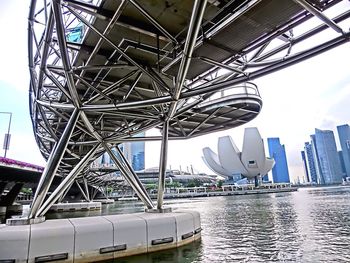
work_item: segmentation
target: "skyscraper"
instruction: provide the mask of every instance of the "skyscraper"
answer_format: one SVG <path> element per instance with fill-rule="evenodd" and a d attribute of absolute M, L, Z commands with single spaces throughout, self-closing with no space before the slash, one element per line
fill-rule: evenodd
<path fill-rule="evenodd" d="M 139 142 L 128 142 L 123 144 L 123 150 L 122 150 L 124 154 L 135 171 L 139 171 L 145 169 L 145 142 L 141 141 Z M 145 133 L 141 133 L 135 136 L 136 137 L 142 137 L 146 134 Z"/>
<path fill-rule="evenodd" d="M 314 139 L 317 158 L 318 165 L 319 169 L 319 176 L 320 178 L 319 183 L 329 184 L 342 183 L 342 177 L 341 166 L 337 150 L 333 131 L 325 130 L 315 129 L 315 134 Z"/>
<path fill-rule="evenodd" d="M 345 176 L 346 178 L 346 169 L 344 160 L 343 153 L 342 151 L 338 151 L 338 154 L 341 166 L 341 170 L 344 178 Z"/>
<path fill-rule="evenodd" d="M 305 151 L 301 151 L 301 155 L 304 166 L 304 167 L 306 182 L 310 182 L 310 176 L 307 166 L 307 161 Z"/>
<path fill-rule="evenodd" d="M 342 151 L 342 155 L 343 157 L 346 174 L 347 177 L 350 177 L 350 128 L 348 124 L 343 125 L 337 126 L 338 136 L 339 134 L 339 139 Z"/>
<path fill-rule="evenodd" d="M 280 144 L 280 139 L 278 138 L 268 138 L 268 145 L 270 157 L 274 159 L 275 161 L 275 165 L 272 169 L 273 181 L 275 183 L 290 183 L 287 161 L 285 150 L 285 146 Z"/>
<path fill-rule="evenodd" d="M 309 182 L 313 183 L 317 183 L 317 174 L 315 164 L 313 149 L 312 144 L 308 142 L 305 142 L 304 147 L 305 156 L 306 162 L 304 162 L 305 168 L 306 172 L 307 171 L 309 178 L 310 181 Z"/>

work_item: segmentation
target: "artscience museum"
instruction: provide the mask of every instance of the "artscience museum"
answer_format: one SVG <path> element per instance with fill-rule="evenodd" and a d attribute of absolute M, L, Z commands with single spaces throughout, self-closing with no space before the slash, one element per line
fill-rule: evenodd
<path fill-rule="evenodd" d="M 257 179 L 267 174 L 271 170 L 275 163 L 273 159 L 266 157 L 265 153 L 264 144 L 260 134 L 257 128 L 245 128 L 242 151 L 240 151 L 230 136 L 226 136 L 218 138 L 218 152 L 216 153 L 208 147 L 203 148 L 203 159 L 209 168 L 214 172 L 227 178 L 237 175 L 241 175 L 249 180 L 256 178 Z"/>

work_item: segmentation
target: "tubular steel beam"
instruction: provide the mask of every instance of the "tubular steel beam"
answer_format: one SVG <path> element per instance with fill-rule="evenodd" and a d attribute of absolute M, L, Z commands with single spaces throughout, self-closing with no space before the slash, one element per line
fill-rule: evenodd
<path fill-rule="evenodd" d="M 155 27 L 167 37 L 173 42 L 176 44 L 178 44 L 177 40 L 165 29 L 159 24 L 157 20 L 150 15 L 145 9 L 134 0 L 129 0 L 130 3 L 134 5 L 134 7 L 142 13 Z"/>
<path fill-rule="evenodd" d="M 81 104 L 79 96 L 75 87 L 74 79 L 73 76 L 74 76 L 69 58 L 68 52 L 67 49 L 65 31 L 64 24 L 60 2 L 59 0 L 53 0 L 52 3 L 52 7 L 54 14 L 56 25 L 56 32 L 58 40 L 58 44 L 60 49 L 61 58 L 63 67 L 64 67 L 65 74 L 67 81 L 68 88 L 73 101 L 75 107 L 80 108 L 80 104 Z"/>
<path fill-rule="evenodd" d="M 317 9 L 315 8 L 305 0 L 295 0 L 293 1 L 297 3 L 312 14 L 318 18 L 326 24 L 331 28 L 337 32 L 337 33 L 344 34 L 344 32 L 339 26 Z"/>
<path fill-rule="evenodd" d="M 171 105 L 168 114 L 169 119 L 174 115 L 181 92 L 189 67 L 191 60 L 192 55 L 196 42 L 197 37 L 206 6 L 206 0 L 196 0 L 193 7 L 191 19 L 188 30 L 184 48 L 183 55 L 178 71 L 175 88 L 173 96 L 174 101 Z"/>
<path fill-rule="evenodd" d="M 113 18 L 111 19 L 103 32 L 103 35 L 108 35 L 111 31 L 115 24 L 119 18 L 122 12 L 125 7 L 127 2 L 126 0 L 122 0 L 114 14 Z M 103 38 L 99 38 L 99 39 L 93 50 L 89 56 L 85 64 L 88 65 L 92 59 L 97 53 L 102 45 L 104 41 L 104 39 Z M 80 75 L 82 78 L 85 73 L 85 70 L 82 70 L 82 73 L 81 71 Z"/>
<path fill-rule="evenodd" d="M 94 155 L 96 151 L 100 146 L 100 144 L 96 144 L 79 162 L 70 172 L 64 179 L 51 195 L 49 197 L 42 206 L 36 213 L 36 217 L 44 215 L 50 208 L 60 197 L 72 184 L 77 176 L 91 159 Z"/>
<path fill-rule="evenodd" d="M 167 164 L 168 144 L 168 133 L 169 121 L 167 120 L 164 122 L 162 139 L 161 146 L 160 160 L 159 173 L 158 190 L 157 201 L 157 209 L 162 209 L 164 194 L 165 187 L 166 169 Z"/>
<path fill-rule="evenodd" d="M 104 148 L 120 171 L 126 180 L 146 206 L 150 209 L 154 208 L 154 206 L 149 195 L 144 192 L 146 192 L 143 188 L 143 186 L 135 177 L 132 173 L 129 173 L 128 169 L 121 163 L 106 143 L 102 143 L 102 144 Z"/>
<path fill-rule="evenodd" d="M 67 124 L 61 137 L 51 153 L 46 166 L 41 177 L 36 191 L 33 200 L 30 210 L 29 218 L 34 218 L 34 217 L 42 204 L 47 193 L 61 161 L 65 152 L 70 138 L 80 114 L 79 110 L 75 109 L 72 114 Z"/>
<path fill-rule="evenodd" d="M 128 170 L 132 175 L 138 185 L 140 185 L 140 187 L 144 194 L 147 198 L 150 203 L 152 203 L 152 207 L 153 205 L 153 203 L 151 199 L 139 178 L 128 161 L 125 157 L 121 150 L 120 150 L 118 146 L 115 147 L 119 155 L 122 159 Z M 148 208 L 150 208 L 149 206 Z"/>
<path fill-rule="evenodd" d="M 166 83 L 160 78 L 156 78 L 136 62 L 111 40 L 105 36 L 96 28 L 92 25 L 83 17 L 78 13 L 71 8 L 67 6 L 70 12 L 89 28 L 103 39 L 109 44 L 123 57 L 129 62 L 151 78 L 152 79 L 160 85 L 168 88 Z"/>

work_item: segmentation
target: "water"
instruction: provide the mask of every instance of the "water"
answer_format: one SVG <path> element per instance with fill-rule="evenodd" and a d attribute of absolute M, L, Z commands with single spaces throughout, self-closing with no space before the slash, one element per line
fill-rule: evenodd
<path fill-rule="evenodd" d="M 206 262 L 210 263 L 223 262 L 350 262 L 350 187 L 329 187 L 325 188 L 299 189 L 299 192 L 240 196 L 235 196 L 171 200 L 166 203 L 176 209 L 187 210 L 185 209 L 196 210 L 201 213 L 202 230 L 202 240 L 193 244 L 172 250 L 116 260 L 114 262 L 130 263 L 143 262 L 161 263 L 180 262 Z M 47 218 L 59 218 L 77 216 L 138 212 L 142 211 L 142 204 L 138 202 L 127 202 L 104 206 L 103 211 L 50 214 Z"/>

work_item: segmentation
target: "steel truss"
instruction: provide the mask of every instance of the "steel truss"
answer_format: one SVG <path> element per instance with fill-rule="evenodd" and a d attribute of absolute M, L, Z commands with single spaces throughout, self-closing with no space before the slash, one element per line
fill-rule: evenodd
<path fill-rule="evenodd" d="M 32 0 L 30 9 L 28 27 L 28 48 L 30 77 L 30 112 L 36 140 L 42 154 L 48 161 L 35 194 L 29 218 L 43 216 L 53 203 L 61 199 L 75 180 L 83 184 L 84 189 L 79 185 L 86 199 L 90 200 L 87 184 L 105 187 L 110 179 L 104 180 L 99 174 L 90 171 L 89 164 L 106 151 L 125 179 L 148 208 L 155 207 L 150 197 L 118 146 L 121 142 L 142 140 L 161 140 L 160 167 L 157 208 L 162 209 L 168 139 L 185 139 L 239 126 L 255 118 L 262 108 L 262 101 L 257 88 L 251 81 L 319 54 L 349 41 L 349 26 L 350 8 L 346 0 L 262 0 L 216 1 L 196 0 L 192 4 L 187 1 L 175 1 L 169 6 L 162 1 L 154 6 L 147 1 L 125 0 L 80 1 L 76 0 Z M 46 199 L 47 193 L 53 179 L 58 174 L 64 177 L 60 186 Z M 138 134 L 156 127 L 162 131 L 162 137 L 133 137 Z M 315 39 L 316 45 L 306 45 L 308 39 Z M 328 38 L 318 38 L 326 33 Z"/>

